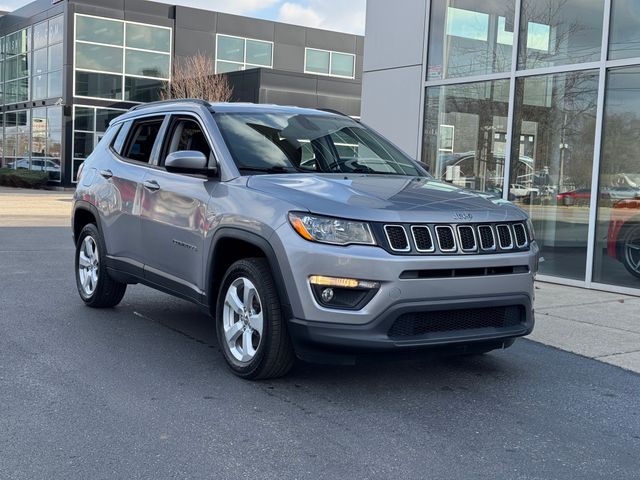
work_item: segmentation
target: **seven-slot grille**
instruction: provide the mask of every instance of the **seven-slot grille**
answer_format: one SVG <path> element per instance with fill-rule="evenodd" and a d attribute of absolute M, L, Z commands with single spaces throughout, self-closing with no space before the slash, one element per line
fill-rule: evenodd
<path fill-rule="evenodd" d="M 394 224 L 384 225 L 383 229 L 388 247 L 393 253 L 402 253 L 410 255 L 430 253 L 441 254 L 497 253 L 528 249 L 530 242 L 525 224 L 521 222 L 514 223 L 488 224 L 428 224 L 412 225 Z"/>

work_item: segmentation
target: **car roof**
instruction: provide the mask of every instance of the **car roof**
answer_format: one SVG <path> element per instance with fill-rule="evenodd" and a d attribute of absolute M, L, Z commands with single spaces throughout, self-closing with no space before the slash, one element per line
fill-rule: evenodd
<path fill-rule="evenodd" d="M 337 112 L 320 110 L 309 108 L 268 104 L 263 104 L 232 102 L 219 103 L 215 102 L 207 102 L 203 100 L 195 99 L 176 99 L 148 103 L 135 106 L 127 112 L 117 118 L 112 122 L 117 123 L 133 118 L 144 115 L 169 113 L 175 110 L 182 110 L 186 109 L 196 111 L 204 107 L 216 113 L 276 113 L 297 114 L 335 116 L 347 116 Z"/>

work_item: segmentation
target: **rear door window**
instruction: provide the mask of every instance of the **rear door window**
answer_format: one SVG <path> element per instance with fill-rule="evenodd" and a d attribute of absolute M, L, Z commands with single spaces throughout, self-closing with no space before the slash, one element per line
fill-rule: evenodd
<path fill-rule="evenodd" d="M 164 118 L 164 117 L 149 119 L 143 119 L 134 121 L 130 129 L 130 133 L 127 139 L 122 156 L 127 159 L 143 163 L 150 163 L 153 150 L 157 140 Z"/>

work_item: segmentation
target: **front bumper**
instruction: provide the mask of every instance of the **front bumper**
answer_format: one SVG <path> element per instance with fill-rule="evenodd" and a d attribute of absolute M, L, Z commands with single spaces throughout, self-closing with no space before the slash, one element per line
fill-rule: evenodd
<path fill-rule="evenodd" d="M 533 282 L 538 260 L 538 248 L 534 241 L 529 251 L 486 255 L 418 256 L 400 256 L 391 254 L 378 247 L 364 246 L 342 247 L 310 243 L 300 237 L 286 224 L 277 230 L 271 242 L 279 261 L 291 309 L 289 327 L 298 355 L 304 358 L 306 352 L 319 349 L 342 352 L 406 350 L 446 345 L 460 345 L 514 338 L 531 333 L 534 324 L 533 303 Z M 400 317 L 413 312 L 424 315 L 430 312 L 469 312 L 483 316 L 485 309 L 503 308 L 519 308 L 520 320 L 499 326 L 471 324 L 471 328 L 444 329 L 400 337 L 390 334 L 390 329 Z M 309 275 L 322 275 L 380 282 L 380 289 L 367 305 L 359 310 L 342 310 L 323 307 L 315 300 L 309 284 Z M 453 276 L 445 278 L 406 278 L 402 272 L 418 270 L 481 269 L 489 267 L 497 269 L 508 267 L 519 267 L 513 274 L 473 276 Z"/>
<path fill-rule="evenodd" d="M 410 302 L 400 302 L 390 307 L 375 320 L 365 325 L 351 325 L 316 322 L 292 318 L 289 323 L 289 330 L 298 356 L 304 359 L 315 360 L 332 354 L 339 356 L 398 350 L 413 350 L 431 347 L 454 346 L 469 346 L 473 344 L 494 342 L 499 346 L 501 342 L 529 334 L 534 328 L 534 314 L 530 297 L 526 295 L 509 295 L 486 298 L 476 298 L 460 299 L 453 302 L 449 300 Z M 456 310 L 462 313 L 475 312 L 481 313 L 499 308 L 518 309 L 518 321 L 504 326 L 486 326 L 426 332 L 419 335 L 393 336 L 390 332 L 395 322 L 407 314 L 416 313 L 423 314 L 444 312 L 455 314 Z"/>

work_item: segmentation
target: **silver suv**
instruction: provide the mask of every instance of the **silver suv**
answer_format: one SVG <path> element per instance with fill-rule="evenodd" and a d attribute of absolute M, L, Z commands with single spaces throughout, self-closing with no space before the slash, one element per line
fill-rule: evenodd
<path fill-rule="evenodd" d="M 515 338 L 530 333 L 533 327 L 533 281 L 539 252 L 527 214 L 508 202 L 434 180 L 423 167 L 375 132 L 347 116 L 309 109 L 245 104 L 214 104 L 191 100 L 162 102 L 140 106 L 115 119 L 79 174 L 72 217 L 76 254 L 75 270 L 79 295 L 90 307 L 113 307 L 122 300 L 127 284 L 141 283 L 191 301 L 213 316 L 222 353 L 233 372 L 244 378 L 266 378 L 286 374 L 297 357 L 311 361 L 352 362 L 362 353 L 417 350 L 441 345 L 466 354 L 511 346 Z"/>

